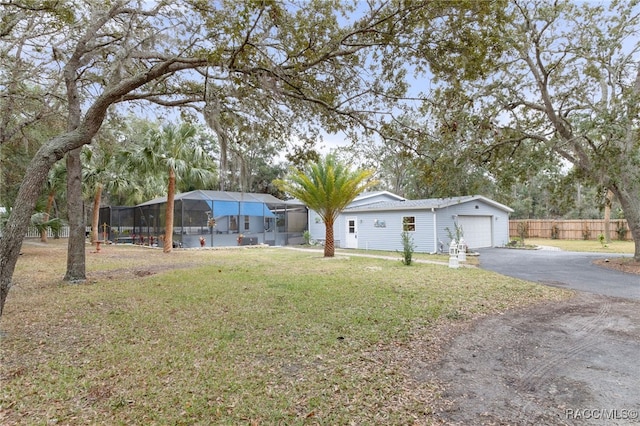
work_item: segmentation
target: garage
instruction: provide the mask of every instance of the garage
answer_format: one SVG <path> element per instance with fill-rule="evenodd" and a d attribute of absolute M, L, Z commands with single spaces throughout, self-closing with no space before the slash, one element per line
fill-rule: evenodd
<path fill-rule="evenodd" d="M 458 218 L 458 225 L 462 228 L 464 239 L 468 246 L 468 247 L 475 248 L 492 247 L 492 216 L 467 216 L 460 215 Z"/>

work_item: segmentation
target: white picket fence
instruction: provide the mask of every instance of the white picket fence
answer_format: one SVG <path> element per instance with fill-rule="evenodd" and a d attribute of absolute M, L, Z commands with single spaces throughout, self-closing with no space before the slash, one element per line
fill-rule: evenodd
<path fill-rule="evenodd" d="M 26 235 L 27 238 L 40 238 L 40 232 L 37 228 L 30 226 L 28 231 Z M 65 226 L 60 229 L 58 233 L 58 237 L 63 238 L 69 238 L 69 227 Z M 47 229 L 47 238 L 54 238 L 55 236 L 54 232 L 50 229 Z"/>

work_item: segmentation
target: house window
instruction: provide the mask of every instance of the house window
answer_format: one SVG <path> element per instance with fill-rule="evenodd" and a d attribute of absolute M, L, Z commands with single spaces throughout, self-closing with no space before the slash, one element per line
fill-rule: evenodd
<path fill-rule="evenodd" d="M 415 216 L 407 216 L 402 218 L 403 227 L 403 231 L 415 231 Z"/>
<path fill-rule="evenodd" d="M 250 216 L 244 216 L 244 230 L 249 230 L 250 226 Z"/>

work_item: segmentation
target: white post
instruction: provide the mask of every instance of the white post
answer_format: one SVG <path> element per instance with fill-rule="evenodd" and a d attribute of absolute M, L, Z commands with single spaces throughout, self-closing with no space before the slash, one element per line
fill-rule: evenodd
<path fill-rule="evenodd" d="M 459 243 L 458 246 L 458 259 L 461 263 L 466 261 L 466 244 L 463 238 L 461 238 Z"/>
<path fill-rule="evenodd" d="M 455 240 L 452 240 L 450 244 L 449 253 L 450 254 L 449 261 L 449 267 L 452 268 L 457 268 L 459 267 L 458 254 L 458 246 Z"/>

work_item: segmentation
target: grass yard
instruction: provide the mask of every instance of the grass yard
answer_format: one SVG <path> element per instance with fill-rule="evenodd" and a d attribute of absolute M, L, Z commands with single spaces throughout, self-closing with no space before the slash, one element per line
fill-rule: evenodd
<path fill-rule="evenodd" d="M 634 241 L 628 241 L 612 240 L 611 243 L 604 245 L 597 240 L 565 240 L 553 239 L 531 238 L 525 238 L 525 244 L 530 245 L 540 245 L 556 247 L 566 251 L 588 252 L 609 253 L 620 253 L 633 254 L 635 249 Z"/>
<path fill-rule="evenodd" d="M 25 242 L 0 327 L 2 331 L 0 345 L 0 424 L 157 424 L 221 425 L 250 424 L 431 424 L 431 413 L 447 404 L 441 393 L 442 385 L 429 378 L 442 346 L 475 318 L 541 302 L 569 297 L 569 292 L 501 276 L 475 268 L 450 269 L 442 265 L 418 264 L 408 267 L 397 261 L 342 255 L 327 260 L 317 253 L 274 248 L 253 248 L 218 250 L 177 250 L 167 255 L 158 250 L 125 245 L 105 246 L 98 255 L 87 247 L 88 282 L 74 285 L 61 282 L 66 264 L 66 240 L 47 243 Z"/>
<path fill-rule="evenodd" d="M 390 258 L 401 260 L 403 255 L 402 251 L 388 251 L 378 250 L 356 249 L 350 249 L 336 248 L 334 252 L 338 255 L 344 255 L 348 256 L 351 254 L 367 256 Z M 448 251 L 445 255 L 441 253 L 435 254 L 416 252 L 412 253 L 413 261 L 424 261 L 440 263 L 448 263 L 449 259 Z M 322 252 L 324 247 L 316 245 L 300 245 L 295 247 L 302 250 Z M 478 266 L 479 262 L 479 257 L 469 254 L 466 259 L 465 265 Z M 444 247 L 448 250 L 448 246 Z"/>

